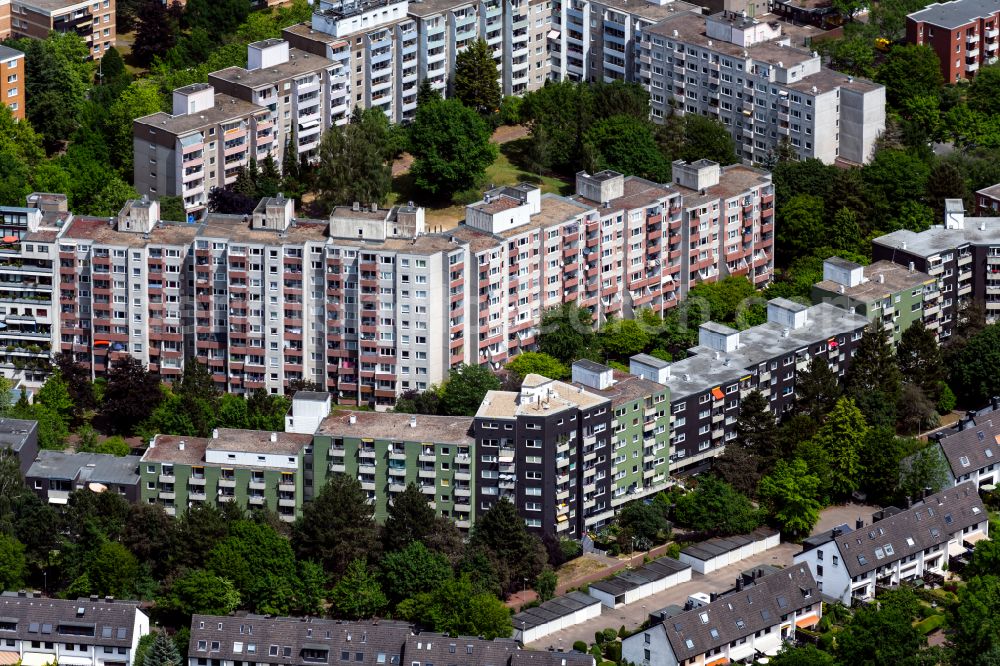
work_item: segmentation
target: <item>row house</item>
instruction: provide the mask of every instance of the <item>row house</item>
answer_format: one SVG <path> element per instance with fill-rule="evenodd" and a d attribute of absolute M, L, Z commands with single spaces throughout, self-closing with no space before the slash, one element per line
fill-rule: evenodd
<path fill-rule="evenodd" d="M 107 454 L 42 450 L 37 452 L 37 457 L 24 475 L 27 487 L 35 492 L 43 502 L 54 505 L 66 505 L 72 492 L 85 489 L 93 492 L 110 492 L 121 496 L 131 503 L 139 502 L 139 456 L 134 455 L 118 456 Z"/>
<path fill-rule="evenodd" d="M 611 399 L 569 384 L 530 373 L 524 379 L 519 392 L 489 391 L 477 411 L 473 425 L 476 448 L 476 511 L 485 511 L 502 498 L 508 498 L 518 509 L 531 531 L 579 540 L 586 531 L 604 524 L 615 514 L 612 505 L 612 456 L 613 413 Z"/>
<path fill-rule="evenodd" d="M 1000 397 L 994 397 L 989 405 L 978 410 L 971 410 L 964 415 L 954 427 L 933 433 L 928 437 L 938 448 L 947 465 L 949 478 L 955 485 L 970 482 L 979 488 L 1000 483 L 1000 406 Z"/>
<path fill-rule="evenodd" d="M 1000 10 L 990 0 L 952 0 L 948 2 L 930 4 L 906 17 L 906 42 L 910 44 L 927 45 L 937 54 L 944 82 L 952 83 L 973 78 L 981 66 L 997 63 L 1000 32 Z"/>
<path fill-rule="evenodd" d="M 754 18 L 733 12 L 724 12 L 706 17 L 690 12 L 678 12 L 641 32 L 636 79 L 650 92 L 652 118 L 658 122 L 673 114 L 700 114 L 722 122 L 733 136 L 738 156 L 748 162 L 766 162 L 782 141 L 788 141 L 801 159 L 817 158 L 826 163 L 865 164 L 871 159 L 875 140 L 885 128 L 885 87 L 823 67 L 819 54 L 793 46 L 791 37 L 782 33 L 781 23 L 766 16 Z"/>
<path fill-rule="evenodd" d="M 909 267 L 883 260 L 865 266 L 836 257 L 825 259 L 823 266 L 824 279 L 813 286 L 812 299 L 814 303 L 825 302 L 850 310 L 884 326 L 894 345 L 898 344 L 904 331 L 917 321 L 921 321 L 928 329 L 936 333 L 940 328 L 940 308 L 941 286 L 936 278 Z"/>
<path fill-rule="evenodd" d="M 713 322 L 699 326 L 699 344 L 689 350 L 686 358 L 671 363 L 643 354 L 630 359 L 630 372 L 667 386 L 671 401 L 670 438 L 670 473 L 689 474 L 705 468 L 712 459 L 722 453 L 726 444 L 737 437 L 736 427 L 741 399 L 754 390 L 760 391 L 768 400 L 772 411 L 779 416 L 794 408 L 796 375 L 807 368 L 812 358 L 819 357 L 826 361 L 835 373 L 843 375 L 868 322 L 864 316 L 824 303 L 809 307 L 779 297 L 768 302 L 766 323 L 741 331 Z"/>
<path fill-rule="evenodd" d="M 100 599 L 96 596 L 76 599 L 55 599 L 43 597 L 37 593 L 4 591 L 0 596 L 0 659 L 5 663 L 18 663 L 24 666 L 42 666 L 56 663 L 77 666 L 131 666 L 141 637 L 150 633 L 149 617 L 141 610 L 138 601 L 115 600 L 111 596 Z"/>
<path fill-rule="evenodd" d="M 268 109 L 223 93 L 216 94 L 213 85 L 198 83 L 173 90 L 172 114 L 161 112 L 135 119 L 133 125 L 134 184 L 137 191 L 156 199 L 165 196 L 180 196 L 189 219 L 206 210 L 210 190 L 234 183 L 240 169 L 248 166 L 252 158 L 260 160 L 275 150 L 273 117 Z"/>
<path fill-rule="evenodd" d="M 64 33 L 76 33 L 86 42 L 91 59 L 98 60 L 116 43 L 116 0 L 1 0 L 0 5 L 0 40 L 23 38 L 46 39 L 51 32 Z"/>
<path fill-rule="evenodd" d="M 825 598 L 848 605 L 874 598 L 876 587 L 890 587 L 932 575 L 943 576 L 950 557 L 964 554 L 973 542 L 988 537 L 988 516 L 973 482 L 965 482 L 928 496 L 904 511 L 891 507 L 876 514 L 868 525 L 859 519 L 853 530 L 845 524 L 804 541 L 802 551 L 794 556 L 795 565 L 807 565 Z"/>
<path fill-rule="evenodd" d="M 940 292 L 939 338 L 943 340 L 952 334 L 961 309 L 977 302 L 985 303 L 987 321 L 994 322 L 1000 314 L 1000 218 L 992 217 L 966 218 L 962 200 L 949 198 L 946 202 L 945 223 L 920 232 L 901 230 L 876 238 L 872 242 L 872 256 L 875 261 L 889 261 L 929 275 L 938 281 Z"/>
<path fill-rule="evenodd" d="M 260 666 L 278 662 L 292 666 L 327 665 L 350 662 L 362 666 L 457 664 L 470 666 L 594 666 L 593 656 L 574 652 L 536 651 L 524 649 L 510 637 L 487 640 L 483 638 L 420 632 L 411 624 L 390 620 L 350 621 L 319 618 L 300 618 L 240 613 L 232 616 L 193 615 L 190 626 L 191 636 L 185 663 L 189 666 Z"/>
<path fill-rule="evenodd" d="M 551 30 L 548 34 L 552 78 L 558 80 L 601 82 L 636 81 L 641 33 L 661 21 L 680 12 L 701 12 L 701 7 L 679 0 L 642 0 L 630 3 L 626 0 L 552 0 L 551 5 Z"/>
<path fill-rule="evenodd" d="M 153 438 L 138 464 L 138 489 L 141 502 L 162 506 L 168 515 L 178 515 L 190 507 L 206 503 L 214 505 L 230 501 L 251 510 L 265 508 L 277 514 L 282 521 L 290 522 L 300 515 L 303 502 L 312 496 L 312 489 L 303 472 L 307 467 L 304 462 L 311 450 L 312 436 L 300 434 L 228 429 L 215 429 L 210 438 L 158 435 Z"/>
<path fill-rule="evenodd" d="M 691 595 L 682 610 L 666 616 L 660 616 L 648 628 L 622 640 L 622 657 L 635 666 L 677 666 L 695 664 L 710 666 L 733 663 L 759 663 L 760 659 L 775 655 L 789 642 L 795 639 L 796 629 L 814 627 L 822 618 L 822 604 L 818 585 L 807 566 L 798 565 L 780 569 L 753 570 L 739 576 L 734 587 L 725 592 L 708 596 L 701 594 Z"/>

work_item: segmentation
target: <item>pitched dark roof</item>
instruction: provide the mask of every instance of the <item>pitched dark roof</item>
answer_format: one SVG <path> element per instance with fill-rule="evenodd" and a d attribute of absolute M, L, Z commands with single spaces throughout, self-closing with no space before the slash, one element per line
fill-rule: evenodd
<path fill-rule="evenodd" d="M 681 552 L 686 555 L 702 561 L 706 561 L 742 547 L 750 543 L 767 539 L 777 534 L 776 530 L 766 527 L 761 527 L 746 535 L 736 535 L 728 537 L 718 537 L 684 548 Z"/>
<path fill-rule="evenodd" d="M 526 630 L 533 628 L 572 614 L 583 608 L 601 604 L 600 600 L 596 598 L 578 591 L 573 591 L 566 595 L 553 598 L 533 608 L 524 610 L 513 616 L 513 627 Z"/>
<path fill-rule="evenodd" d="M 951 535 L 987 519 L 987 514 L 973 482 L 967 482 L 929 496 L 911 508 L 849 533 L 837 537 L 835 541 L 850 576 L 858 576 L 931 547 L 948 542 Z"/>
<path fill-rule="evenodd" d="M 68 642 L 123 647 L 131 647 L 139 601 L 102 600 L 97 598 L 70 600 L 54 599 L 15 592 L 4 592 L 0 597 L 0 617 L 17 626 L 13 632 L 4 632 L 4 637 L 30 641 Z M 72 633 L 61 631 L 60 627 L 71 629 Z"/>
<path fill-rule="evenodd" d="M 593 583 L 589 587 L 613 595 L 618 595 L 652 581 L 660 580 L 691 567 L 670 557 L 662 557 L 633 570 L 624 572 L 606 580 Z"/>
<path fill-rule="evenodd" d="M 756 579 L 754 583 L 725 595 L 706 605 L 666 619 L 661 625 L 671 646 L 675 657 L 680 662 L 780 623 L 781 616 L 821 601 L 817 586 L 808 566 L 794 565 L 788 568 Z"/>
<path fill-rule="evenodd" d="M 429 633 L 415 634 L 411 624 L 392 621 L 345 621 L 316 618 L 273 617 L 251 614 L 241 614 L 233 616 L 194 615 L 192 619 L 188 657 L 231 661 L 252 661 L 267 662 L 273 666 L 311 664 L 318 666 L 395 666 L 418 663 L 422 666 L 594 666 L 593 657 L 583 654 L 524 650 L 512 639 L 487 640 L 469 637 L 453 638 L 443 634 Z M 305 652 L 309 661 L 302 659 Z"/>
<path fill-rule="evenodd" d="M 990 418 L 977 418 L 964 429 L 941 437 L 939 441 L 941 449 L 953 473 L 957 477 L 967 474 L 1000 462 L 1000 414 L 990 412 Z"/>

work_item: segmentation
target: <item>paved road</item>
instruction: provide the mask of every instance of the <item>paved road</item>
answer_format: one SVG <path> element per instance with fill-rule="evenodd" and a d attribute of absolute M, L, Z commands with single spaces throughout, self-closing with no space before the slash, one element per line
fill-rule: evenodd
<path fill-rule="evenodd" d="M 593 642 L 595 632 L 610 627 L 618 630 L 623 624 L 631 631 L 644 622 L 649 613 L 672 604 L 683 605 L 689 596 L 696 592 L 721 592 L 732 588 L 739 573 L 760 564 L 766 564 L 786 566 L 791 564 L 793 555 L 801 549 L 798 545 L 784 543 L 775 548 L 719 570 L 706 576 L 694 572 L 691 580 L 637 602 L 618 609 L 604 608 L 601 616 L 545 637 L 528 646 L 540 649 L 554 648 L 570 649 L 575 641 Z"/>

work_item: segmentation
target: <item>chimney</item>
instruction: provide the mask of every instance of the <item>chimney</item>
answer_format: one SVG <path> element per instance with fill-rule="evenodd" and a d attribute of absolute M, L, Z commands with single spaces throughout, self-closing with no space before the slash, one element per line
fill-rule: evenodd
<path fill-rule="evenodd" d="M 834 539 L 842 535 L 842 530 L 838 527 L 834 527 L 831 531 L 831 535 Z"/>
<path fill-rule="evenodd" d="M 411 428 L 416 428 L 417 424 L 417 420 L 415 415 L 410 417 L 409 426 Z"/>
<path fill-rule="evenodd" d="M 864 522 L 860 516 L 856 521 L 855 529 L 862 529 L 864 526 Z"/>
<path fill-rule="evenodd" d="M 355 424 L 356 422 L 356 415 L 352 413 L 349 416 L 349 423 L 351 424 Z"/>
<path fill-rule="evenodd" d="M 931 487 L 924 487 L 923 492 L 923 498 L 925 499 L 931 495 L 933 491 Z"/>
<path fill-rule="evenodd" d="M 906 500 L 906 508 L 908 509 L 912 508 L 913 504 L 913 501 L 911 497 L 907 497 Z"/>
<path fill-rule="evenodd" d="M 736 580 L 736 590 L 739 591 L 743 590 L 744 585 L 743 578 L 742 576 L 738 576 Z"/>
<path fill-rule="evenodd" d="M 212 438 L 214 439 L 218 439 L 219 437 L 219 431 L 216 427 L 212 432 Z"/>
<path fill-rule="evenodd" d="M 181 451 L 185 450 L 185 442 L 186 441 L 182 440 L 178 442 L 178 450 Z"/>
<path fill-rule="evenodd" d="M 991 400 L 991 406 L 994 411 L 1000 410 L 1000 396 L 993 396 Z"/>
<path fill-rule="evenodd" d="M 278 441 L 278 435 L 275 431 L 270 434 L 270 442 L 275 443 Z"/>

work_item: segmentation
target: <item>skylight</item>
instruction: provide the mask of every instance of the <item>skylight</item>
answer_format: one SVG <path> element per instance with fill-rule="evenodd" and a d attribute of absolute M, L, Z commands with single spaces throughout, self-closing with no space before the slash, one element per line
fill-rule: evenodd
<path fill-rule="evenodd" d="M 876 547 L 874 552 L 877 559 L 880 560 L 884 558 L 885 554 L 882 548 L 878 547 Z"/>
<path fill-rule="evenodd" d="M 965 467 L 969 467 L 970 465 L 970 461 L 968 457 L 966 456 L 961 456 L 959 460 L 962 466 Z"/>
<path fill-rule="evenodd" d="M 865 556 L 863 555 L 858 555 L 857 558 L 860 565 L 867 565 L 867 560 Z"/>
<path fill-rule="evenodd" d="M 700 619 L 703 624 L 707 623 L 709 620 L 708 614 L 704 612 L 703 612 L 699 614 Z"/>
<path fill-rule="evenodd" d="M 710 630 L 710 634 L 713 639 L 718 639 L 719 637 L 719 633 L 717 629 L 715 628 L 711 628 Z"/>
<path fill-rule="evenodd" d="M 906 542 L 908 546 L 913 547 L 915 544 L 914 538 L 910 537 L 906 537 Z"/>
<path fill-rule="evenodd" d="M 694 645 L 693 640 L 689 638 L 685 640 L 685 644 L 688 649 L 693 649 Z"/>
<path fill-rule="evenodd" d="M 986 448 L 985 450 L 985 454 L 987 458 L 992 458 L 993 456 L 993 452 L 991 448 Z"/>
<path fill-rule="evenodd" d="M 977 435 L 979 441 L 984 441 L 985 437 L 984 433 L 983 431 L 979 431 L 978 430 Z"/>
<path fill-rule="evenodd" d="M 744 620 L 742 618 L 738 618 L 735 623 L 738 629 L 745 629 L 746 625 Z"/>
<path fill-rule="evenodd" d="M 786 597 L 782 595 L 783 596 L 778 596 L 776 600 L 779 607 L 783 609 L 788 607 L 788 601 Z"/>
<path fill-rule="evenodd" d="M 892 545 L 890 544 L 885 544 L 884 548 L 886 555 L 890 556 L 894 555 L 894 550 Z"/>

